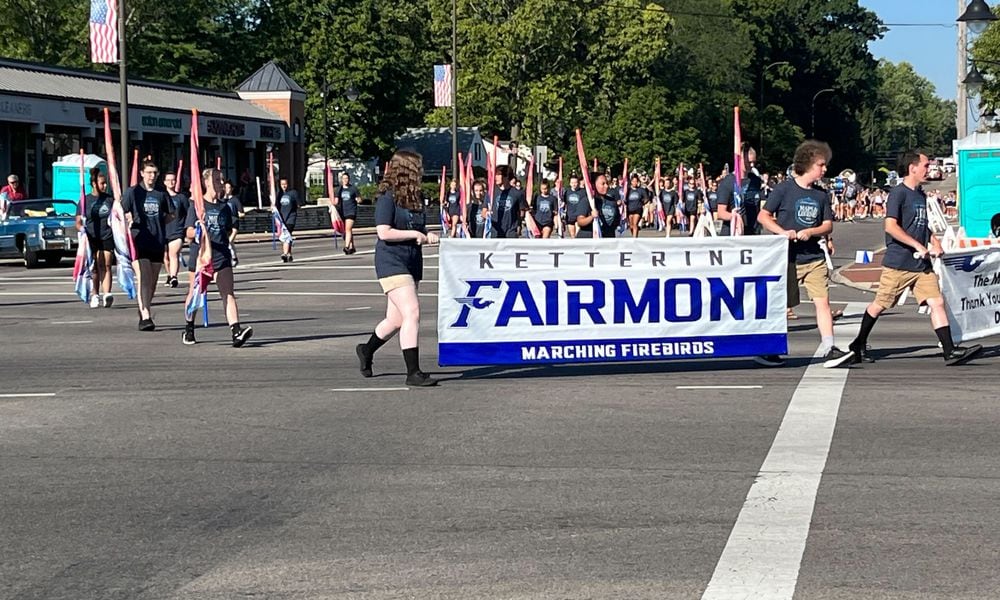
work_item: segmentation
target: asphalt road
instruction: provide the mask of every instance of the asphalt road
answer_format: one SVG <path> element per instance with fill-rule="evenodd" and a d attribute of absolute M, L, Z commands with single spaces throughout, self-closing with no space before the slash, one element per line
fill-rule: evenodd
<path fill-rule="evenodd" d="M 926 318 L 911 303 L 884 316 L 871 339 L 878 363 L 850 370 L 838 384 L 808 365 L 819 341 L 808 306 L 790 326 L 791 361 L 784 369 L 762 369 L 745 360 L 510 369 L 435 369 L 436 259 L 422 288 L 424 366 L 446 380 L 436 389 L 406 390 L 398 345 L 390 344 L 376 358 L 375 379 L 359 377 L 352 348 L 371 331 L 385 305 L 372 271 L 372 238 L 366 235 L 351 258 L 334 250 L 329 239 L 302 241 L 294 264 L 282 265 L 268 243 L 241 244 L 237 282 L 242 320 L 256 329 L 247 348 L 231 349 L 217 302 L 212 305 L 213 327 L 197 330 L 198 346 L 181 345 L 183 290 L 161 290 L 155 306 L 156 333 L 138 333 L 134 305 L 121 297 L 113 309 L 91 310 L 72 296 L 68 268 L 26 271 L 14 262 L 0 263 L 0 536 L 0 597 L 21 599 L 438 598 L 571 599 L 699 598 L 716 582 L 723 598 L 769 597 L 724 585 L 721 564 L 736 565 L 730 575 L 749 580 L 798 534 L 805 546 L 790 572 L 795 599 L 978 599 L 999 597 L 1000 467 L 997 348 L 967 367 L 945 369 Z M 762 480 L 783 434 L 795 430 L 785 411 L 820 398 L 835 410 L 807 413 L 799 428 L 827 420 L 836 427 L 828 444 L 804 435 L 792 442 L 829 453 L 814 480 L 815 503 L 799 526 L 785 522 L 803 507 L 781 494 L 765 499 L 762 529 L 774 539 L 740 549 L 737 531 L 753 523 L 744 501 Z M 837 226 L 838 261 L 881 244 L 880 223 Z M 855 312 L 871 295 L 836 286 L 832 298 Z M 859 319 L 847 318 L 838 326 L 843 343 Z"/>

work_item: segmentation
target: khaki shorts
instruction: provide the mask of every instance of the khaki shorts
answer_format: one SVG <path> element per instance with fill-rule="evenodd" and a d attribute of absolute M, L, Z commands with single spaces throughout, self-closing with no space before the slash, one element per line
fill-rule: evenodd
<path fill-rule="evenodd" d="M 792 281 L 792 266 L 789 267 L 789 280 L 788 307 L 798 306 L 799 301 L 799 294 L 797 286 L 803 283 L 810 300 L 825 299 L 829 297 L 828 287 L 829 281 L 829 271 L 825 259 L 805 264 L 794 264 L 794 285 Z"/>
<path fill-rule="evenodd" d="M 378 280 L 383 290 L 383 292 L 387 294 L 393 290 L 403 287 L 410 286 L 416 287 L 416 283 L 411 274 L 399 274 L 381 278 Z"/>
<path fill-rule="evenodd" d="M 933 271 L 921 272 L 915 272 L 899 270 L 887 267 L 883 267 L 877 294 L 874 303 L 885 309 L 893 308 L 905 289 L 911 289 L 919 305 L 930 299 L 942 298 L 937 276 Z"/>

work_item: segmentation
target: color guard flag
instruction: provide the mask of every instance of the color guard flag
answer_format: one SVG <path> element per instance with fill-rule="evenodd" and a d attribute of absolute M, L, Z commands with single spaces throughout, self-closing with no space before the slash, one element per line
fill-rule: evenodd
<path fill-rule="evenodd" d="M 90 39 L 91 59 L 93 63 L 116 63 L 118 59 L 118 22 L 116 8 L 116 0 L 91 0 L 91 7 L 89 27 L 90 31 Z"/>
<path fill-rule="evenodd" d="M 452 106 L 452 67 L 449 63 L 444 65 L 434 65 L 434 107 L 448 107 Z"/>
<path fill-rule="evenodd" d="M 73 272 L 74 284 L 74 290 L 83 302 L 88 302 L 93 291 L 91 273 L 93 266 L 93 260 L 88 238 L 85 231 L 86 227 L 87 214 L 85 209 L 86 201 L 86 194 L 84 182 L 84 169 L 85 162 L 84 151 L 80 149 L 80 167 L 79 171 L 80 187 L 80 195 L 78 209 L 78 214 L 81 218 L 82 226 L 78 233 L 78 251 L 75 259 Z"/>

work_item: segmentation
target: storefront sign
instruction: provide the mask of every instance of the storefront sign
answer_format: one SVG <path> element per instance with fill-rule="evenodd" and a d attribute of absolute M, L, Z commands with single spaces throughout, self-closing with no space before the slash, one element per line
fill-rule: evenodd
<path fill-rule="evenodd" d="M 208 119 L 206 125 L 208 134 L 212 135 L 228 137 L 244 137 L 246 134 L 246 125 L 242 122 L 219 119 Z"/>
<path fill-rule="evenodd" d="M 279 140 L 281 139 L 282 135 L 281 127 L 269 125 L 259 125 L 259 137 L 264 139 Z"/>
<path fill-rule="evenodd" d="M 182 128 L 182 121 L 180 118 L 160 117 L 152 115 L 145 115 L 140 118 L 143 128 L 155 128 L 181 130 Z"/>
<path fill-rule="evenodd" d="M 32 107 L 31 103 L 15 101 L 0 100 L 0 114 L 7 114 L 21 116 L 32 116 Z"/>

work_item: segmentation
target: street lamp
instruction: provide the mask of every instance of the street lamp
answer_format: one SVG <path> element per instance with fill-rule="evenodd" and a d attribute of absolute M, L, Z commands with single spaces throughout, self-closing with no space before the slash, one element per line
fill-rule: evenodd
<path fill-rule="evenodd" d="M 763 156 L 764 139 L 764 128 L 763 117 L 765 109 L 764 102 L 764 80 L 766 72 L 773 67 L 787 65 L 791 64 L 787 61 L 778 61 L 768 65 L 761 71 L 760 80 L 760 102 L 758 107 L 760 114 L 758 120 L 760 129 L 759 136 L 759 152 L 760 156 Z"/>
<path fill-rule="evenodd" d="M 815 105 L 817 100 L 819 96 L 825 93 L 833 93 L 835 90 L 831 88 L 827 88 L 819 91 L 814 95 L 812 100 L 811 107 L 811 123 L 810 138 L 815 137 Z"/>
<path fill-rule="evenodd" d="M 965 86 L 967 91 L 970 96 L 978 96 L 985 82 L 984 77 L 976 66 L 975 62 L 973 62 L 970 69 L 962 82 Z"/>
<path fill-rule="evenodd" d="M 965 23 L 971 32 L 977 35 L 983 33 L 990 23 L 997 20 L 997 16 L 993 14 L 990 8 L 984 0 L 972 0 L 967 7 L 965 11 L 957 20 L 958 22 Z"/>
<path fill-rule="evenodd" d="M 330 182 L 328 179 L 327 167 L 329 163 L 329 150 L 328 146 L 329 130 L 328 113 L 327 106 L 330 89 L 326 74 L 324 72 L 322 88 L 320 93 L 323 103 L 322 107 L 323 117 L 323 141 L 324 173 L 323 177 L 324 183 L 324 193 L 329 187 Z M 345 96 L 348 101 L 354 102 L 358 99 L 360 95 L 357 89 L 351 84 L 345 92 Z"/>

